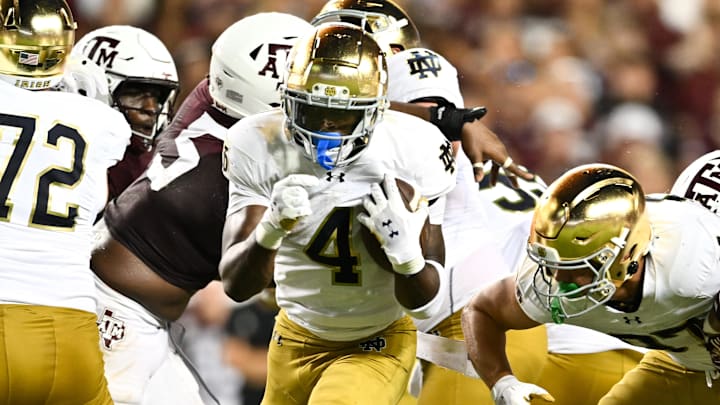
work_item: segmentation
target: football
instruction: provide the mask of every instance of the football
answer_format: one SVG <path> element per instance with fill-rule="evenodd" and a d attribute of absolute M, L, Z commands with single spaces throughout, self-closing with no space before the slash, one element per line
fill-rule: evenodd
<path fill-rule="evenodd" d="M 362 241 L 368 252 L 372 257 L 374 261 L 380 265 L 384 269 L 390 272 L 393 272 L 392 266 L 384 252 L 379 242 L 373 233 L 364 225 L 360 225 L 362 230 L 360 230 Z M 417 191 L 415 187 L 403 180 L 396 178 L 396 182 L 398 189 L 408 211 L 414 211 L 417 209 L 421 199 L 421 195 Z"/>

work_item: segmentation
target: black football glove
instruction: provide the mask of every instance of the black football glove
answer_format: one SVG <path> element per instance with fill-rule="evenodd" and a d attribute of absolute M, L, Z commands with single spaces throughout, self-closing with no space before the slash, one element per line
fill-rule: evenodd
<path fill-rule="evenodd" d="M 464 124 L 480 119 L 486 115 L 487 111 L 486 107 L 475 107 L 470 109 L 462 108 L 458 108 L 452 103 L 444 104 L 430 107 L 430 122 L 439 128 L 448 140 L 453 141 L 461 141 L 462 128 Z"/>

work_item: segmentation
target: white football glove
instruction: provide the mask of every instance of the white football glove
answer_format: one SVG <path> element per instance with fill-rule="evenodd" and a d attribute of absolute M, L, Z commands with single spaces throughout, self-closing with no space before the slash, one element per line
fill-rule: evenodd
<path fill-rule="evenodd" d="M 318 178 L 310 175 L 298 174 L 292 174 L 274 184 L 271 196 L 271 206 L 265 212 L 255 231 L 255 237 L 258 244 L 270 250 L 275 250 L 279 248 L 284 237 L 288 235 L 302 217 L 312 214 L 309 197 L 307 189 L 316 186 L 319 182 Z"/>
<path fill-rule="evenodd" d="M 371 184 L 371 194 L 363 198 L 363 204 L 367 213 L 358 214 L 358 220 L 372 232 L 378 239 L 395 272 L 406 275 L 416 274 L 424 268 L 425 262 L 420 244 L 420 235 L 429 213 L 427 200 L 422 199 L 417 210 L 412 212 L 407 209 L 398 189 L 395 179 L 392 175 L 385 175 L 382 186 L 387 194 L 387 198 L 378 183 Z"/>
<path fill-rule="evenodd" d="M 96 99 L 110 106 L 109 84 L 104 69 L 94 63 L 83 55 L 71 55 L 65 67 L 63 78 L 55 87 L 55 90 L 79 94 Z"/>
<path fill-rule="evenodd" d="M 514 375 L 506 375 L 498 380 L 491 389 L 491 395 L 496 405 L 529 405 L 533 399 L 541 399 L 549 403 L 556 400 L 544 389 L 535 385 L 521 382 Z"/>

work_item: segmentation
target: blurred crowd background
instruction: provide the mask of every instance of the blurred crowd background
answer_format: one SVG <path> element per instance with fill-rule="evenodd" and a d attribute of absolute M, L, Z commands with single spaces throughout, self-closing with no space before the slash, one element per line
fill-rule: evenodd
<path fill-rule="evenodd" d="M 624 167 L 639 177 L 647 192 L 667 191 L 674 176 L 692 159 L 720 145 L 720 91 L 720 0 L 398 0 L 418 26 L 425 46 L 441 53 L 458 68 L 467 105 L 486 105 L 490 112 L 483 122 L 502 136 L 514 157 L 549 182 L 567 168 L 587 161 L 603 161 Z M 242 17 L 260 11 L 284 11 L 310 20 L 326 2 L 319 0 L 69 0 L 79 23 L 79 35 L 108 24 L 132 24 L 149 30 L 161 38 L 175 56 L 182 88 L 181 100 L 207 72 L 212 42 L 226 27 Z"/>
<path fill-rule="evenodd" d="M 490 110 L 483 122 L 501 136 L 515 159 L 543 177 L 548 184 L 569 167 L 596 160 L 621 166 L 637 176 L 647 192 L 666 192 L 681 169 L 695 158 L 720 144 L 720 0 L 397 0 L 419 28 L 424 45 L 444 55 L 459 70 L 466 106 L 485 105 Z M 326 2 L 322 0 L 69 0 L 79 24 L 78 38 L 92 29 L 111 24 L 130 24 L 145 28 L 159 36 L 173 53 L 180 73 L 181 93 L 179 102 L 208 71 L 211 44 L 226 27 L 246 15 L 262 11 L 283 11 L 310 20 Z M 197 309 L 189 324 L 214 325 L 220 338 L 208 338 L 218 343 L 217 356 L 224 365 L 233 364 L 223 378 L 235 381 L 232 391 L 237 393 L 244 376 L 256 371 L 239 370 L 236 343 L 252 341 L 244 326 L 248 315 L 262 320 L 261 310 L 240 314 L 228 303 L 211 302 L 228 310 L 204 313 Z M 210 349 L 207 342 L 197 346 L 201 361 Z M 232 348 L 228 349 L 225 336 L 235 336 Z M 257 348 L 262 348 L 267 340 L 263 336 Z M 199 336 L 211 329 L 202 327 Z"/>

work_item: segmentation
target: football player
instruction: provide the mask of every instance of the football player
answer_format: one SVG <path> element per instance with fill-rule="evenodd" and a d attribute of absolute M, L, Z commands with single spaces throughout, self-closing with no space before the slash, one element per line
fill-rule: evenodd
<path fill-rule="evenodd" d="M 443 250 L 441 229 L 444 196 L 455 184 L 455 169 L 451 146 L 436 127 L 416 117 L 386 109 L 387 70 L 384 54 L 373 38 L 357 26 L 344 23 L 321 24 L 294 45 L 282 94 L 283 108 L 244 119 L 229 130 L 226 146 L 225 172 L 230 181 L 230 200 L 224 236 L 226 244 L 220 268 L 226 292 L 239 302 L 254 295 L 274 280 L 279 311 L 268 356 L 268 376 L 263 404 L 327 403 L 340 404 L 396 404 L 405 392 L 415 355 L 415 329 L 407 313 L 423 318 L 436 311 L 443 288 Z M 363 225 L 377 237 L 393 268 L 389 271 L 375 261 L 360 238 Z M 423 197 L 413 212 L 406 208 L 393 178 L 407 180 Z"/>
<path fill-rule="evenodd" d="M 222 231 L 228 199 L 228 184 L 221 170 L 222 147 L 227 128 L 245 116 L 279 106 L 280 98 L 277 90 L 287 52 L 299 35 L 311 28 L 308 22 L 292 15 L 280 13 L 261 13 L 246 17 L 227 28 L 213 44 L 209 78 L 199 83 L 183 103 L 169 126 L 158 139 L 154 157 L 145 173 L 107 206 L 103 219 L 98 224 L 98 244 L 92 256 L 92 264 L 100 297 L 98 315 L 109 386 L 114 400 L 120 404 L 200 403 L 197 385 L 168 342 L 168 323 L 177 319 L 183 312 L 194 293 L 219 277 L 218 264 L 220 260 Z M 167 380 L 157 380 L 156 375 L 163 375 Z M 160 368 L 168 372 L 155 373 Z M 163 368 L 174 368 L 174 373 Z"/>
<path fill-rule="evenodd" d="M 415 321 L 419 331 L 463 341 L 460 325 L 461 310 L 482 285 L 510 273 L 527 240 L 533 208 L 546 185 L 539 177 L 529 181 L 519 179 L 519 187 L 515 188 L 505 174 L 500 174 L 499 183 L 491 188 L 490 177 L 486 177 L 479 183 L 474 182 L 470 161 L 460 147 L 456 159 L 458 168 L 457 185 L 448 195 L 443 230 L 446 247 L 446 267 L 449 271 L 451 288 L 440 313 L 427 319 Z M 615 338 L 587 329 L 566 325 L 548 325 L 521 331 L 508 332 L 507 350 L 514 373 L 524 381 L 546 381 L 558 387 L 556 398 L 558 404 L 593 404 L 643 356 L 637 349 Z M 388 96 L 393 100 L 433 105 L 448 102 L 461 108 L 464 104 L 455 67 L 439 54 L 426 48 L 412 48 L 397 53 L 388 58 L 389 81 Z M 423 384 L 419 404 L 493 403 L 488 389 L 482 381 L 424 362 L 423 367 Z M 572 380 L 562 377 L 572 373 Z M 486 171 L 492 170 L 487 164 Z"/>
<path fill-rule="evenodd" d="M 133 134 L 122 161 L 109 170 L 109 199 L 115 198 L 146 169 L 152 157 L 156 137 L 165 127 L 171 118 L 179 84 L 177 69 L 170 53 L 161 40 L 154 35 L 140 28 L 124 25 L 114 25 L 100 28 L 87 33 L 74 45 L 72 54 L 77 57 L 83 57 L 103 69 L 109 85 L 109 102 L 111 106 L 121 112 L 130 124 Z"/>
<path fill-rule="evenodd" d="M 392 103 L 390 108 L 418 116 L 436 125 L 450 141 L 462 141 L 465 152 L 472 162 L 476 181 L 481 181 L 485 175 L 483 162 L 492 161 L 492 169 L 490 173 L 490 183 L 496 185 L 500 166 L 504 168 L 513 186 L 518 187 L 517 179 L 533 180 L 533 174 L 514 162 L 509 156 L 505 146 L 496 135 L 479 121 L 486 113 L 485 107 L 477 107 L 468 109 L 455 105 L 447 100 L 434 103 L 430 106 L 422 106 L 391 99 Z M 310 22 L 314 25 L 330 22 L 344 22 L 357 25 L 373 36 L 388 57 L 395 53 L 420 46 L 420 35 L 416 26 L 408 14 L 397 4 L 390 0 L 369 1 L 365 0 L 329 0 Z"/>
<path fill-rule="evenodd" d="M 543 194 L 535 209 L 525 258 L 517 275 L 504 278 L 483 288 L 463 311 L 462 324 L 470 357 L 478 373 L 490 388 L 497 404 L 527 404 L 534 398 L 550 400 L 547 391 L 537 385 L 522 382 L 513 375 L 504 352 L 504 332 L 510 329 L 522 329 L 548 322 L 577 325 L 607 333 L 633 344 L 651 349 L 597 404 L 603 405 L 626 404 L 708 404 L 720 401 L 720 384 L 714 383 L 719 365 L 716 349 L 718 340 L 717 293 L 720 288 L 720 272 L 718 268 L 720 218 L 691 201 L 670 195 L 645 195 L 636 178 L 620 168 L 602 164 L 591 164 L 572 169 L 553 182 Z"/>
<path fill-rule="evenodd" d="M 103 359 L 97 345 L 96 300 L 88 258 L 92 247 L 92 223 L 106 202 L 107 190 L 106 170 L 120 159 L 131 135 L 129 127 L 122 115 L 97 100 L 65 92 L 47 91 L 61 80 L 74 40 L 76 24 L 68 4 L 63 0 L 1 0 L 0 6 L 0 184 L 0 356 L 0 404 L 112 404 L 103 372 Z"/>

